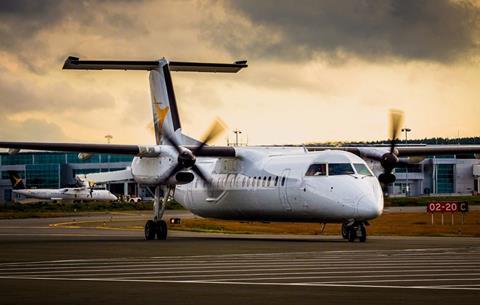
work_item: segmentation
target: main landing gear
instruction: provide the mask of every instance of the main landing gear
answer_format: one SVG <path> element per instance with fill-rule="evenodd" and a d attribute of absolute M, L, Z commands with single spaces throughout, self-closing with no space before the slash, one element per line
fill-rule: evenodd
<path fill-rule="evenodd" d="M 342 237 L 350 242 L 354 242 L 357 237 L 360 242 L 365 242 L 367 238 L 367 233 L 365 227 L 365 223 L 361 222 L 351 221 L 342 224 L 342 230 L 341 228 Z"/>
<path fill-rule="evenodd" d="M 165 240 L 168 234 L 168 230 L 166 222 L 162 219 L 165 209 L 166 203 L 168 199 L 173 193 L 174 187 L 165 187 L 163 190 L 163 198 L 161 195 L 161 189 L 160 185 L 155 187 L 154 208 L 154 214 L 153 220 L 148 220 L 145 225 L 145 240 L 152 240 L 156 238 L 159 240 Z"/>

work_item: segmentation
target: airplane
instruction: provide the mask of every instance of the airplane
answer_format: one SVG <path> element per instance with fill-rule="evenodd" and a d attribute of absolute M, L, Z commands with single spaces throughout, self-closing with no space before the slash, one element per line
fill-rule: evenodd
<path fill-rule="evenodd" d="M 82 181 L 82 187 L 54 189 L 27 189 L 21 177 L 15 171 L 8 171 L 13 190 L 11 192 L 31 198 L 42 199 L 56 201 L 68 200 L 77 201 L 116 201 L 117 197 L 108 190 L 98 190 L 88 186 L 86 181 Z"/>
<path fill-rule="evenodd" d="M 122 154 L 134 156 L 130 167 L 125 170 L 87 175 L 87 179 L 99 183 L 127 180 L 131 179 L 140 184 L 155 187 L 153 217 L 146 222 L 144 233 L 147 240 L 167 238 L 168 229 L 163 217 L 168 198 L 173 197 L 182 205 L 196 215 L 221 219 L 236 220 L 335 223 L 341 223 L 341 235 L 345 240 L 365 242 L 367 238 L 366 226 L 369 220 L 379 217 L 384 210 L 382 186 L 395 182 L 394 168 L 411 162 L 408 157 L 465 153 L 480 153 L 480 146 L 430 147 L 396 147 L 397 140 L 403 117 L 401 112 L 391 112 L 390 147 L 320 147 L 312 151 L 299 147 L 252 147 L 208 146 L 210 142 L 225 129 L 219 121 L 215 122 L 202 140 L 196 140 L 182 133 L 181 125 L 171 75 L 171 71 L 192 72 L 236 73 L 248 66 L 246 60 L 229 63 L 213 63 L 170 61 L 164 58 L 150 61 L 86 60 L 70 56 L 65 61 L 63 69 L 94 70 L 149 70 L 149 78 L 156 145 L 83 144 L 75 143 L 1 142 L 0 148 L 8 148 L 11 154 L 23 149 L 57 151 L 73 151 L 84 157 L 94 153 Z M 385 171 L 376 178 L 364 160 L 368 159 L 379 161 Z"/>

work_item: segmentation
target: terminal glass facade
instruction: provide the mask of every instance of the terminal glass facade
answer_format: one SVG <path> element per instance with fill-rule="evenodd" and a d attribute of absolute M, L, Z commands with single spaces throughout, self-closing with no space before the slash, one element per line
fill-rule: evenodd
<path fill-rule="evenodd" d="M 437 193 L 454 193 L 454 165 L 452 164 L 438 164 L 437 167 Z"/>
<path fill-rule="evenodd" d="M 31 165 L 26 165 L 26 181 L 28 188 L 60 188 L 60 164 L 35 164 Z"/>

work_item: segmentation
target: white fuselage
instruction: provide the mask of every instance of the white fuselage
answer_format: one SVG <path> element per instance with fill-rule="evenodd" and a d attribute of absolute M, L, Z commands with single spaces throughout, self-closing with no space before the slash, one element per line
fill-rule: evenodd
<path fill-rule="evenodd" d="M 61 189 L 33 189 L 13 190 L 13 192 L 28 197 L 40 199 L 55 200 L 75 200 L 90 201 L 94 200 L 99 201 L 113 201 L 117 200 L 117 197 L 107 190 L 95 190 L 91 191 L 87 188 L 65 188 Z"/>
<path fill-rule="evenodd" d="M 362 173 L 356 170 L 350 174 L 336 174 L 328 172 L 324 175 L 310 176 L 305 174 L 312 164 L 330 164 L 333 170 L 333 164 L 349 164 L 358 166 L 367 164 L 361 158 L 348 152 L 329 150 L 318 152 L 309 152 L 296 148 L 255 148 L 236 148 L 237 158 L 199 158 L 196 164 L 211 176 L 216 190 L 209 193 L 204 183 L 197 176 L 192 183 L 176 186 L 175 199 L 186 208 L 199 216 L 226 219 L 274 221 L 333 222 L 343 222 L 353 220 L 364 221 L 378 217 L 383 211 L 383 196 L 381 187 L 377 179 L 368 168 Z"/>

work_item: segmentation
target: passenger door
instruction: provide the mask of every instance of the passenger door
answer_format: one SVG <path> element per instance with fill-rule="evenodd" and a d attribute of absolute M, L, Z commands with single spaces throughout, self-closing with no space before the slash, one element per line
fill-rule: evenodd
<path fill-rule="evenodd" d="M 292 211 L 292 207 L 289 201 L 288 196 L 288 177 L 290 173 L 291 169 L 285 169 L 282 173 L 280 177 L 280 179 L 278 185 L 280 201 L 285 211 Z"/>

